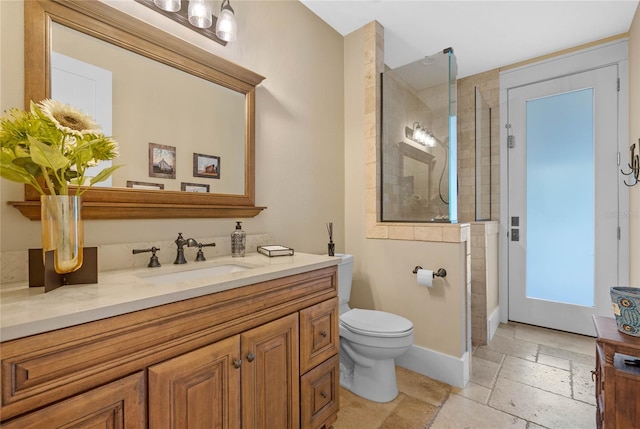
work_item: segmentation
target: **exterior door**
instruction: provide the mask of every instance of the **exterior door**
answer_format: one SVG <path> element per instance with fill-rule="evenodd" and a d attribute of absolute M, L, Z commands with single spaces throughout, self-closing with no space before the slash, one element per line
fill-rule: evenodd
<path fill-rule="evenodd" d="M 509 320 L 594 336 L 593 314 L 611 315 L 609 288 L 618 284 L 619 233 L 618 206 L 619 167 L 618 162 L 618 65 L 611 65 L 592 70 L 509 89 L 508 94 L 508 211 L 509 243 L 508 248 Z"/>

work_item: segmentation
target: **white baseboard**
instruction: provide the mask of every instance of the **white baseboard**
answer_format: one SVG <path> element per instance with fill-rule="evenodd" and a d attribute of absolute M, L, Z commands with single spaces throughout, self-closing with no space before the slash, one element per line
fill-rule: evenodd
<path fill-rule="evenodd" d="M 395 360 L 396 364 L 402 367 L 446 383 L 450 385 L 462 388 L 466 385 L 470 377 L 470 356 L 469 352 L 465 352 L 461 359 L 419 346 L 414 345 L 403 355 Z"/>
<path fill-rule="evenodd" d="M 491 341 L 495 334 L 499 326 L 500 322 L 500 307 L 498 306 L 491 314 L 487 320 L 487 343 L 491 342 Z"/>

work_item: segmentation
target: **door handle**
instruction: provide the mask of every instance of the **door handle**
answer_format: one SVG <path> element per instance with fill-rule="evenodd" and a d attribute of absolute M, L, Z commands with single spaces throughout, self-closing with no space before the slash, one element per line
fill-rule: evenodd
<path fill-rule="evenodd" d="M 246 356 L 248 362 L 252 362 L 255 358 L 255 355 L 252 353 L 248 353 Z"/>

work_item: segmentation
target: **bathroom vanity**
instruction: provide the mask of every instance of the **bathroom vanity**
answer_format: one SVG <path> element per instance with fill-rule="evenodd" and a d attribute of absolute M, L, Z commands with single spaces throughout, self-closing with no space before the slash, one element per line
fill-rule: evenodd
<path fill-rule="evenodd" d="M 187 428 L 192 427 L 257 428 L 329 428 L 335 421 L 339 406 L 338 311 L 336 258 L 305 254 L 276 258 L 253 254 L 239 262 L 214 260 L 188 266 L 101 273 L 98 284 L 65 286 L 45 295 L 40 288 L 29 288 L 25 284 L 3 285 L 1 299 L 1 428 L 41 428 L 45 421 L 49 427 Z M 204 279 L 192 271 L 233 264 L 248 268 L 235 272 L 226 272 Z M 185 281 L 176 281 L 172 275 L 181 270 Z"/>

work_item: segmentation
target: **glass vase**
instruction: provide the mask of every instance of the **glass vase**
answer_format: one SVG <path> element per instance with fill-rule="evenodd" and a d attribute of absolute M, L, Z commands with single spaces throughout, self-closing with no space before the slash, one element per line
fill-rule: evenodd
<path fill-rule="evenodd" d="M 42 195 L 41 200 L 41 212 L 43 256 L 46 266 L 46 251 L 54 251 L 54 268 L 57 273 L 62 274 L 77 271 L 83 264 L 83 222 L 81 216 L 81 200 L 80 196 L 62 195 Z"/>

